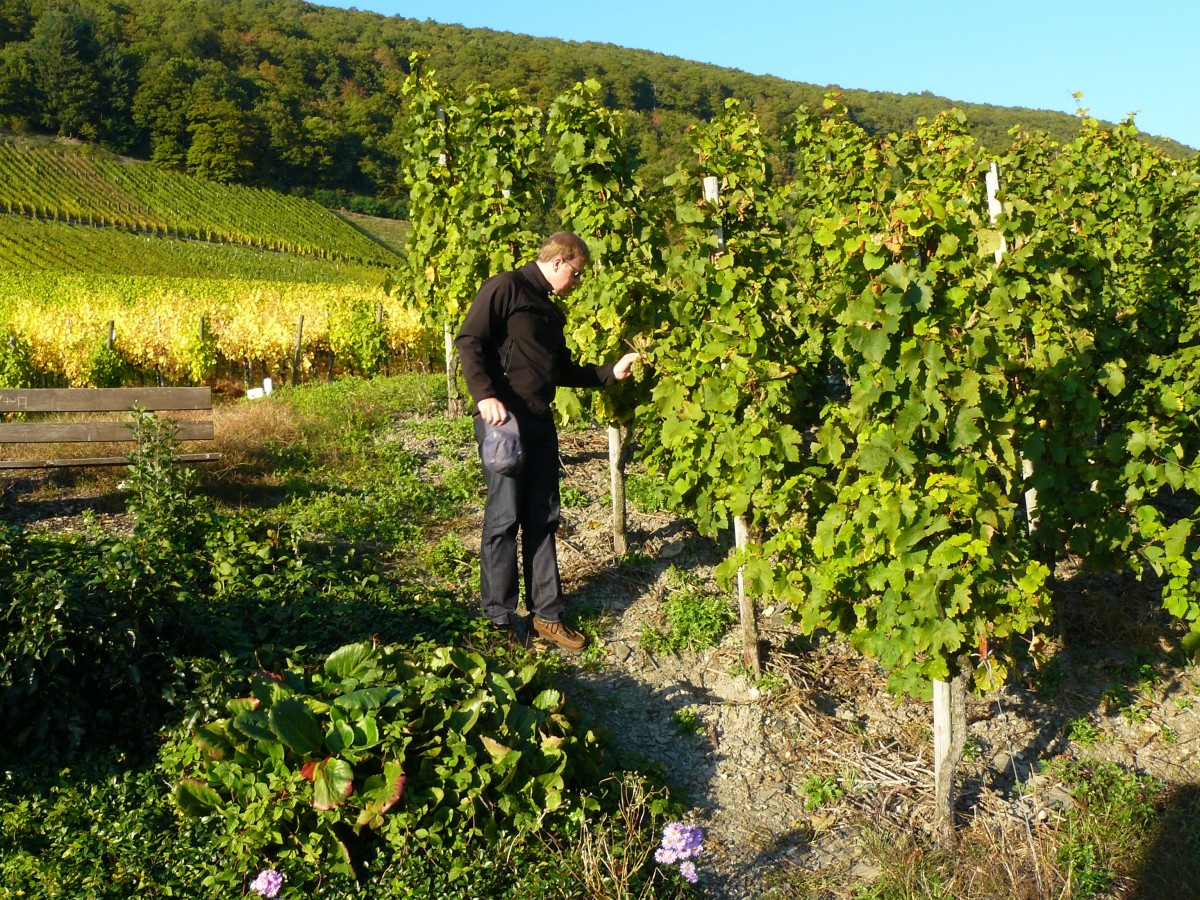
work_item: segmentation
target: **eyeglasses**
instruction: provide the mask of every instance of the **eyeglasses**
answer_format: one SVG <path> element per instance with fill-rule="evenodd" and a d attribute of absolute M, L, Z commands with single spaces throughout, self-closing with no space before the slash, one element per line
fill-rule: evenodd
<path fill-rule="evenodd" d="M 582 279 L 583 272 L 568 264 L 563 260 L 563 264 L 568 268 L 574 280 L 579 281 Z"/>

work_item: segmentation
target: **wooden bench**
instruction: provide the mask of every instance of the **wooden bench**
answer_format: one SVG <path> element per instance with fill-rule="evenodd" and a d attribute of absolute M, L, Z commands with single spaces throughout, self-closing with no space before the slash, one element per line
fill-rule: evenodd
<path fill-rule="evenodd" d="M 177 421 L 176 436 L 180 441 L 205 441 L 214 439 L 211 391 L 208 387 L 128 388 L 0 389 L 0 413 L 103 413 L 128 412 L 137 406 L 156 412 L 200 411 L 210 413 L 205 420 L 188 419 Z M 0 443 L 41 444 L 119 442 L 136 442 L 135 423 L 132 417 L 99 419 L 89 418 L 76 420 L 0 421 Z M 18 469 L 129 464 L 128 456 L 95 456 L 52 459 L 0 459 L 0 469 Z M 222 457 L 222 453 L 188 453 L 175 456 L 178 461 L 193 462 L 215 461 Z"/>

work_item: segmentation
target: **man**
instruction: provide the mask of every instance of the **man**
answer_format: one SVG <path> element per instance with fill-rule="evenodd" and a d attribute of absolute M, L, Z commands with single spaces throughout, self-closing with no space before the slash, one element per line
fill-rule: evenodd
<path fill-rule="evenodd" d="M 557 387 L 603 387 L 628 376 L 638 353 L 628 353 L 613 365 L 581 366 L 570 355 L 564 337 L 566 318 L 554 299 L 568 295 L 578 284 L 589 261 L 588 246 L 575 234 L 559 232 L 546 239 L 535 262 L 489 279 L 479 291 L 456 338 L 463 374 L 476 405 L 475 432 L 483 460 L 487 430 L 515 418 L 525 463 L 517 474 L 506 475 L 484 464 L 483 471 L 487 492 L 481 548 L 481 607 L 496 629 L 509 638 L 524 644 L 524 628 L 518 617 L 517 539 L 519 534 L 527 605 L 533 613 L 533 629 L 563 649 L 581 650 L 587 638 L 563 623 L 564 606 L 555 543 L 560 514 L 558 439 L 551 407 Z"/>

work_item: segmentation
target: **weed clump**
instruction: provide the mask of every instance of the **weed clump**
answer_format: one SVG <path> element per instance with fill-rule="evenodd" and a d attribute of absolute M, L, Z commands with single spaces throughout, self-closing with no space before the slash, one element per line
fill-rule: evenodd
<path fill-rule="evenodd" d="M 700 651 L 717 645 L 735 621 L 734 613 L 724 598 L 703 593 L 697 584 L 674 566 L 668 573 L 669 592 L 662 605 L 662 614 L 665 624 L 663 628 L 646 627 L 639 639 L 640 646 L 652 652 L 667 652 Z"/>

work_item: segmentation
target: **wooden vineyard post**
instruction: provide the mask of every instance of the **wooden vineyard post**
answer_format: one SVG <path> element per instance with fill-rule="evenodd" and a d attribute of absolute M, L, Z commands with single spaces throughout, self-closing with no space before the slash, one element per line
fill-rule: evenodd
<path fill-rule="evenodd" d="M 376 316 L 375 321 L 377 329 L 382 333 L 384 318 L 384 309 L 382 303 L 378 303 L 376 309 Z M 390 350 L 385 356 L 383 364 L 383 373 L 385 376 L 389 374 L 389 367 L 388 362 L 390 358 Z"/>
<path fill-rule="evenodd" d="M 615 556 L 622 557 L 628 552 L 628 545 L 624 467 L 625 459 L 625 430 L 620 425 L 610 424 L 607 429 L 609 452 L 610 486 L 613 520 L 613 543 Z"/>
<path fill-rule="evenodd" d="M 449 322 L 443 324 L 444 350 L 444 357 L 447 386 L 447 417 L 452 418 L 458 418 L 466 412 L 457 388 L 456 367 L 456 359 L 454 341 L 454 335 Z M 445 109 L 442 105 L 438 105 L 436 115 L 444 132 L 447 126 L 447 117 Z M 438 166 L 445 168 L 449 168 L 449 159 L 447 153 L 443 151 L 438 155 Z"/>
<path fill-rule="evenodd" d="M 206 319 L 205 314 L 201 313 L 198 318 L 198 345 L 202 352 L 206 339 Z M 189 384 L 195 384 L 195 382 L 189 379 Z"/>
<path fill-rule="evenodd" d="M 298 319 L 296 339 L 293 360 L 292 377 L 291 381 L 293 386 L 297 386 L 302 357 L 302 345 L 303 335 L 304 315 L 300 314 Z"/>
<path fill-rule="evenodd" d="M 441 124 L 441 127 L 445 132 L 447 119 L 445 109 L 442 105 L 438 105 L 436 112 L 436 116 Z M 448 158 L 446 152 L 440 152 L 438 158 L 438 165 L 442 167 L 448 167 Z"/>
<path fill-rule="evenodd" d="M 448 417 L 453 418 L 461 417 L 465 412 L 463 402 L 458 390 L 456 373 L 457 363 L 454 342 L 454 335 L 448 322 L 444 326 L 444 354 L 448 397 L 447 412 Z"/>
<path fill-rule="evenodd" d="M 958 672 L 951 672 L 951 682 L 933 680 L 934 734 L 934 820 L 936 840 L 944 847 L 951 847 L 955 840 L 954 818 L 956 773 L 965 747 L 967 726 L 966 707 L 967 684 L 972 673 L 969 657 L 963 656 L 957 660 Z"/>
<path fill-rule="evenodd" d="M 736 576 L 739 611 L 742 630 L 743 664 L 757 677 L 761 675 L 761 665 L 756 605 L 745 589 L 743 568 L 739 568 Z M 750 540 L 749 526 L 745 515 L 734 517 L 735 552 L 741 550 L 749 544 Z M 719 204 L 719 182 L 715 176 L 704 176 L 703 181 L 704 200 L 715 205 Z M 722 226 L 717 226 L 715 231 L 719 251 L 724 249 L 725 243 Z"/>
<path fill-rule="evenodd" d="M 969 658 L 963 657 L 958 660 L 958 671 L 950 671 L 951 682 L 933 680 L 932 685 L 935 791 L 934 796 L 935 829 L 939 842 L 944 846 L 952 845 L 954 838 L 955 777 L 966 740 L 967 723 L 965 699 L 967 683 L 971 670 Z M 993 161 L 985 177 L 989 220 L 994 224 L 1002 208 L 997 196 L 999 185 L 998 165 Z M 1029 533 L 1035 530 L 1036 491 L 1031 488 L 1025 494 Z M 1008 247 L 1002 234 L 994 255 L 995 263 L 999 265 Z M 1022 475 L 1027 481 L 1032 475 L 1032 463 L 1022 456 Z"/>

